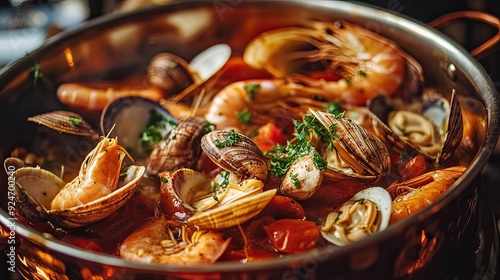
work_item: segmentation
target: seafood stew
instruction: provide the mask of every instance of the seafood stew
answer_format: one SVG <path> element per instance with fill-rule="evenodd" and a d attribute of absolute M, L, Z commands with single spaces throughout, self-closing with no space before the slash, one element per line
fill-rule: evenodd
<path fill-rule="evenodd" d="M 16 202 L 20 207 L 16 217 L 25 224 L 62 242 L 136 262 L 191 265 L 231 262 L 250 263 L 355 244 L 405 221 L 442 197 L 466 171 L 485 132 L 470 127 L 479 125 L 486 112 L 472 109 L 476 105 L 460 92 L 447 91 L 427 80 L 427 68 L 393 41 L 346 20 L 308 22 L 299 27 L 289 26 L 271 28 L 255 35 L 242 49 L 233 48 L 231 57 L 224 60 L 222 68 L 204 79 L 189 68 L 189 61 L 204 49 L 188 57 L 172 48 L 167 57 L 183 57 L 186 63 L 158 64 L 153 54 L 147 63 L 168 67 L 162 75 L 191 75 L 191 86 L 184 85 L 173 93 L 151 84 L 151 74 L 146 67 L 134 68 L 131 75 L 112 71 L 99 79 L 92 77 L 51 79 L 50 74 L 37 81 L 56 98 L 53 108 L 45 107 L 23 119 L 36 133 L 36 138 L 11 148 L 4 166 L 16 166 L 17 187 Z M 113 190 L 100 198 L 63 209 L 67 216 L 59 217 L 51 205 L 42 205 L 37 194 L 30 191 L 33 182 L 42 179 L 62 190 L 70 188 L 74 182 L 103 190 L 93 177 L 112 179 Z M 91 102 L 75 105 L 59 99 L 58 89 L 70 83 L 92 100 L 94 94 L 112 95 L 122 90 L 131 96 L 117 96 L 98 109 Z M 81 206 L 91 218 L 97 215 L 93 212 L 124 200 L 123 204 L 98 221 L 87 220 L 88 224 L 65 223 L 71 218 L 78 217 Z M 50 127 L 62 119 L 59 128 L 71 126 L 97 131 L 100 137 L 76 135 L 72 132 Z M 385 74 L 392 76 L 386 85 L 376 78 L 375 91 L 364 91 L 370 77 Z M 393 220 L 395 203 L 416 205 L 403 214 L 403 221 Z M 371 53 L 376 65 L 362 53 L 368 43 L 391 46 L 369 49 L 391 53 Z M 249 54 L 266 50 L 267 62 L 254 62 Z M 146 98 L 132 89 L 159 92 L 161 97 Z M 102 174 L 102 165 L 120 166 L 119 170 Z M 109 153 L 116 153 L 119 161 L 108 160 Z M 66 147 L 79 147 L 71 157 Z M 384 60 L 395 56 L 394 68 Z M 130 188 L 133 193 L 130 197 L 122 194 Z M 411 127 L 401 127 L 401 122 L 410 122 Z M 367 34 L 362 41 L 358 35 L 361 31 Z M 350 39 L 336 40 L 336 34 Z M 118 126 L 129 126 L 133 133 Z M 30 118 L 43 113 L 44 118 Z M 261 45 L 262 40 L 272 46 Z"/>

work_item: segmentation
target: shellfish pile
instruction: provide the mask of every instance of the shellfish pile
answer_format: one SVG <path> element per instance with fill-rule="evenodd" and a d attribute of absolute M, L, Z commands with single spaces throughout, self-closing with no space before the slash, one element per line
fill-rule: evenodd
<path fill-rule="evenodd" d="M 458 162 L 464 130 L 459 92 L 441 93 L 424 85 L 422 66 L 391 41 L 349 22 L 313 22 L 309 25 L 271 30 L 261 34 L 248 43 L 241 56 L 231 55 L 230 46 L 223 44 L 212 46 L 188 62 L 176 54 L 165 52 L 153 56 L 145 73 L 136 74 L 148 84 L 140 90 L 127 90 L 125 86 L 106 92 L 89 84 L 62 84 L 58 91 L 62 109 L 31 117 L 27 120 L 41 124 L 38 128 L 86 139 L 94 146 L 68 178 L 45 169 L 43 164 L 32 166 L 17 154 L 4 161 L 5 166 L 15 166 L 17 212 L 34 227 L 49 223 L 53 234 L 59 231 L 84 238 L 95 227 L 106 228 L 110 232 L 121 227 L 109 221 L 115 212 L 134 202 L 133 196 L 140 196 L 156 205 L 152 215 L 145 216 L 143 226 L 124 231 L 110 253 L 133 261 L 182 265 L 207 264 L 230 260 L 249 261 L 309 251 L 324 243 L 334 246 L 344 246 L 375 234 L 423 209 L 453 185 L 466 170 L 466 162 Z M 236 68 L 253 79 L 237 79 L 232 72 Z M 79 98 L 66 99 L 74 92 Z M 300 228 L 303 235 L 289 228 Z M 100 123 L 93 122 L 97 113 Z"/>

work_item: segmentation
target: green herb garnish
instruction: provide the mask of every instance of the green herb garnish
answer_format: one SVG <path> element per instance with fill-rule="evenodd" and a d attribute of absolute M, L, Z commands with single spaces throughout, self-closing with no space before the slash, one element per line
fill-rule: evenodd
<path fill-rule="evenodd" d="M 246 108 L 241 111 L 237 113 L 237 120 L 242 123 L 250 123 L 251 121 L 252 116 L 250 112 L 249 112 L 247 108 Z"/>
<path fill-rule="evenodd" d="M 400 152 L 400 160 L 403 162 L 407 162 L 411 157 L 411 153 L 408 151 L 404 150 Z"/>
<path fill-rule="evenodd" d="M 80 118 L 70 117 L 69 119 L 70 123 L 74 126 L 79 126 L 81 124 L 83 120 Z"/>
<path fill-rule="evenodd" d="M 296 173 L 292 174 L 290 176 L 291 180 L 292 179 L 294 187 L 296 188 L 300 188 L 300 183 L 297 177 L 298 177 L 298 174 Z"/>
<path fill-rule="evenodd" d="M 212 181 L 212 187 L 210 191 L 208 192 L 212 194 L 212 198 L 216 201 L 219 202 L 219 198 L 217 196 L 217 192 L 218 194 L 221 190 L 224 191 L 229 184 L 229 180 L 230 172 L 226 171 L 221 171 L 223 172 L 219 173 L 219 176 L 222 177 L 222 182 L 220 183 L 218 183 L 214 181 Z"/>
<path fill-rule="evenodd" d="M 225 133 L 226 139 L 227 140 L 221 141 L 217 139 L 214 140 L 214 145 L 215 143 L 216 147 L 220 149 L 220 148 L 229 147 L 235 145 L 239 140 L 240 142 L 240 136 L 233 130 L 235 129 L 231 129 L 231 130 Z"/>
<path fill-rule="evenodd" d="M 30 74 L 33 80 L 33 84 L 35 84 L 43 77 L 43 73 L 41 72 L 40 65 L 39 63 L 35 63 L 30 69 Z"/>
<path fill-rule="evenodd" d="M 141 139 L 143 143 L 153 144 L 158 142 L 162 140 L 163 137 L 161 133 L 156 126 L 152 125 L 151 125 L 147 127 L 146 131 L 143 132 L 141 136 Z"/>
<path fill-rule="evenodd" d="M 215 130 L 215 125 L 212 123 L 208 122 L 204 124 L 204 130 L 207 134 L 208 133 Z"/>
<path fill-rule="evenodd" d="M 160 178 L 161 182 L 166 183 L 168 182 L 168 179 L 164 177 L 162 177 Z"/>
<path fill-rule="evenodd" d="M 247 94 L 247 98 L 248 100 L 252 100 L 254 97 L 257 91 L 260 89 L 261 85 L 259 84 L 246 84 L 244 87 L 244 89 Z"/>
<path fill-rule="evenodd" d="M 140 138 L 145 149 L 145 150 L 149 150 L 147 147 L 159 142 L 162 140 L 165 132 L 171 130 L 176 127 L 177 123 L 175 121 L 168 119 L 164 116 L 154 109 L 149 109 L 149 117 L 147 126 L 145 131 L 141 133 Z"/>
<path fill-rule="evenodd" d="M 349 85 L 351 84 L 351 79 L 349 78 L 344 78 L 344 80 L 348 86 Z"/>
<path fill-rule="evenodd" d="M 343 118 L 344 116 L 344 111 L 342 111 L 340 102 L 328 102 L 327 105 L 327 112 L 335 116 L 335 118 Z"/>
<path fill-rule="evenodd" d="M 313 153 L 313 163 L 319 170 L 324 171 L 326 170 L 326 162 L 309 140 L 309 135 L 311 130 L 315 131 L 322 141 L 329 143 L 327 147 L 333 149 L 333 144 L 331 144 L 333 136 L 312 116 L 306 115 L 303 122 L 295 120 L 293 121 L 296 131 L 294 134 L 294 139 L 288 141 L 286 145 L 281 145 L 277 144 L 274 148 L 264 153 L 270 164 L 270 171 L 275 177 L 280 178 L 285 175 L 293 161 Z"/>
<path fill-rule="evenodd" d="M 367 75 L 365 71 L 361 70 L 358 71 L 359 76 L 363 77 L 367 77 L 365 76 Z"/>

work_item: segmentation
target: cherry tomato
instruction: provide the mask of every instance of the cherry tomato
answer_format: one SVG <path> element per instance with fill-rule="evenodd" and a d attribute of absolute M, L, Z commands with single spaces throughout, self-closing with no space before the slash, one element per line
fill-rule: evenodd
<path fill-rule="evenodd" d="M 288 138 L 283 132 L 276 124 L 272 123 L 268 123 L 260 127 L 257 131 L 257 136 L 253 137 L 253 141 L 254 141 L 263 153 L 273 148 L 277 143 L 284 144 Z"/>
<path fill-rule="evenodd" d="M 410 179 L 425 173 L 427 171 L 427 167 L 425 157 L 420 154 L 415 156 L 406 162 L 407 163 L 402 166 L 400 173 L 401 176 L 403 181 Z"/>
<path fill-rule="evenodd" d="M 288 197 L 279 195 L 275 195 L 271 200 L 266 206 L 263 211 L 264 215 L 269 215 L 277 219 L 282 218 L 286 218 L 299 219 L 306 220 L 306 215 L 302 205 L 293 199 Z"/>
<path fill-rule="evenodd" d="M 320 234 L 318 228 L 314 222 L 304 220 L 288 219 L 281 219 L 265 227 L 264 228 L 272 245 L 278 252 L 285 253 L 298 253 L 310 250 L 316 246 L 318 238 Z"/>

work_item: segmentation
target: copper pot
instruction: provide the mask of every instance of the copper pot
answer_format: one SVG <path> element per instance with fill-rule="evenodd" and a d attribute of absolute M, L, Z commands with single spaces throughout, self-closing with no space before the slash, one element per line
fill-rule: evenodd
<path fill-rule="evenodd" d="M 397 14 L 363 5 L 339 1 L 305 1 L 181 1 L 124 14 L 113 14 L 91 21 L 76 29 L 56 35 L 28 56 L 10 65 L 0 71 L 0 126 L 4 136 L 0 140 L 2 161 L 14 146 L 28 143 L 36 127 L 23 124 L 28 116 L 62 107 L 55 97 L 56 86 L 66 81 L 110 78 L 113 73 L 144 68 L 155 53 L 166 50 L 189 59 L 202 50 L 216 43 L 223 42 L 230 44 L 235 54 L 241 54 L 244 45 L 254 36 L 267 29 L 301 23 L 309 19 L 327 21 L 343 19 L 357 23 L 395 41 L 422 64 L 427 86 L 432 86 L 445 93 L 457 88 L 464 112 L 475 117 L 468 119 L 468 125 L 474 128 L 469 140 L 474 156 L 466 172 L 451 189 L 424 210 L 374 236 L 344 247 L 326 247 L 316 251 L 263 262 L 247 263 L 217 263 L 211 266 L 185 267 L 158 265 L 146 265 L 125 261 L 112 256 L 85 251 L 54 240 L 12 219 L 8 211 L 8 196 L 2 195 L 0 218 L 7 235 L 13 230 L 15 237 L 16 268 L 24 276 L 31 279 L 43 272 L 58 279 L 86 279 L 97 275 L 105 279 L 268 279 L 321 279 L 414 278 L 425 275 L 429 278 L 441 279 L 451 275 L 461 265 L 456 256 L 472 250 L 473 237 L 478 223 L 478 197 L 481 171 L 497 142 L 500 129 L 500 100 L 490 79 L 478 62 L 464 49 L 433 28 Z M 43 83 L 36 87 L 27 79 L 34 61 L 39 63 L 44 75 Z M 6 174 L 2 172 L 1 185 L 3 194 L 7 194 L 8 180 Z M 74 142 L 73 151 L 79 147 Z"/>

